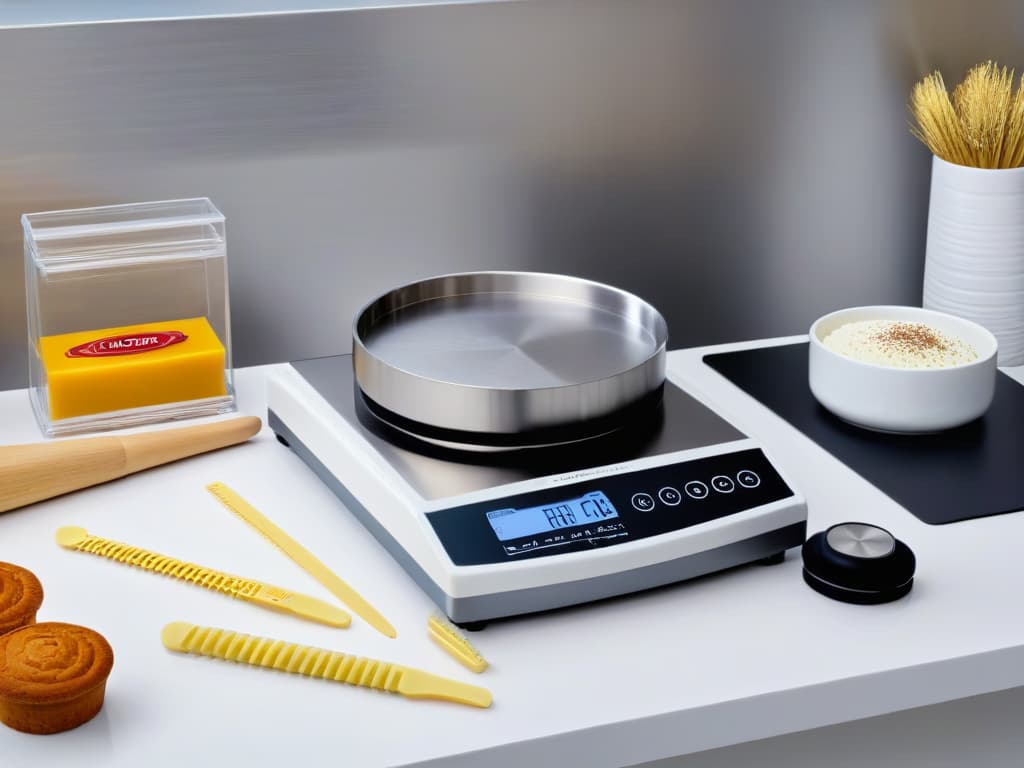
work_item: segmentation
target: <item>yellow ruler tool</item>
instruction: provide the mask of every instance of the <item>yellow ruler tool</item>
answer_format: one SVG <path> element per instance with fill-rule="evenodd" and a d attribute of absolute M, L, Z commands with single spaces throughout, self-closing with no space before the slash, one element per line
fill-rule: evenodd
<path fill-rule="evenodd" d="M 332 605 L 312 597 L 254 580 L 232 575 L 133 546 L 91 535 L 83 527 L 65 526 L 57 530 L 56 540 L 61 547 L 95 555 L 148 571 L 169 576 L 255 604 L 335 627 L 347 627 L 352 620 L 348 613 Z"/>
<path fill-rule="evenodd" d="M 325 587 L 343 603 L 384 635 L 394 639 L 397 635 L 396 630 L 379 612 L 349 585 L 328 568 L 310 552 L 225 484 L 216 482 L 205 487 L 227 508 L 262 534 L 285 554 Z"/>

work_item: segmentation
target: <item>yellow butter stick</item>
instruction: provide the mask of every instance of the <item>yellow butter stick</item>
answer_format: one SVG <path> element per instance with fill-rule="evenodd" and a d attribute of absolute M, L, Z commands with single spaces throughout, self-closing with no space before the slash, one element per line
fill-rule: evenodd
<path fill-rule="evenodd" d="M 205 317 L 198 317 L 45 336 L 39 339 L 39 357 L 45 372 L 50 419 L 57 420 L 92 414 L 223 396 L 227 394 L 225 375 L 225 348 Z"/>

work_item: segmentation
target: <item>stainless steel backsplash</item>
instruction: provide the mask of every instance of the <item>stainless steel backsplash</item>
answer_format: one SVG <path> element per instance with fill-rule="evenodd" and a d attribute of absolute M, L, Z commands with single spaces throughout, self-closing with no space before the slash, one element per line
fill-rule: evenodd
<path fill-rule="evenodd" d="M 1024 66 L 1020 4 L 1001 1 L 637 0 L 562 2 L 511 2 L 0 30 L 0 389 L 26 385 L 21 212 L 208 195 L 227 216 L 235 364 L 246 365 L 347 351 L 351 318 L 359 305 L 389 286 L 429 274 L 487 268 L 558 271 L 610 282 L 648 298 L 667 316 L 672 347 L 803 332 L 815 317 L 840 305 L 919 302 L 929 176 L 929 154 L 908 135 L 906 101 L 911 82 L 938 65 L 955 80 L 967 65 L 989 57 Z"/>

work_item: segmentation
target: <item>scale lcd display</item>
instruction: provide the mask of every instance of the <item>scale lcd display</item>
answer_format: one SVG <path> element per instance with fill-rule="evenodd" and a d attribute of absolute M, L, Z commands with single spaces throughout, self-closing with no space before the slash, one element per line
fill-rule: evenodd
<path fill-rule="evenodd" d="M 618 517 L 618 512 L 602 491 L 595 491 L 578 498 L 522 509 L 502 509 L 488 512 L 486 516 L 498 539 L 504 541 L 546 533 L 557 530 L 595 523 Z"/>

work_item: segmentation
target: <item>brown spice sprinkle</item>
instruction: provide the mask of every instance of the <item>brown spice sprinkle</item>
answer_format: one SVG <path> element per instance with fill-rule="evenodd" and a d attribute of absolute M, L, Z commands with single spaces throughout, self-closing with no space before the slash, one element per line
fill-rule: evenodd
<path fill-rule="evenodd" d="M 922 352 L 926 350 L 936 350 L 945 353 L 948 349 L 948 345 L 927 325 L 920 323 L 896 322 L 875 334 L 872 339 L 880 344 L 905 353 Z"/>

